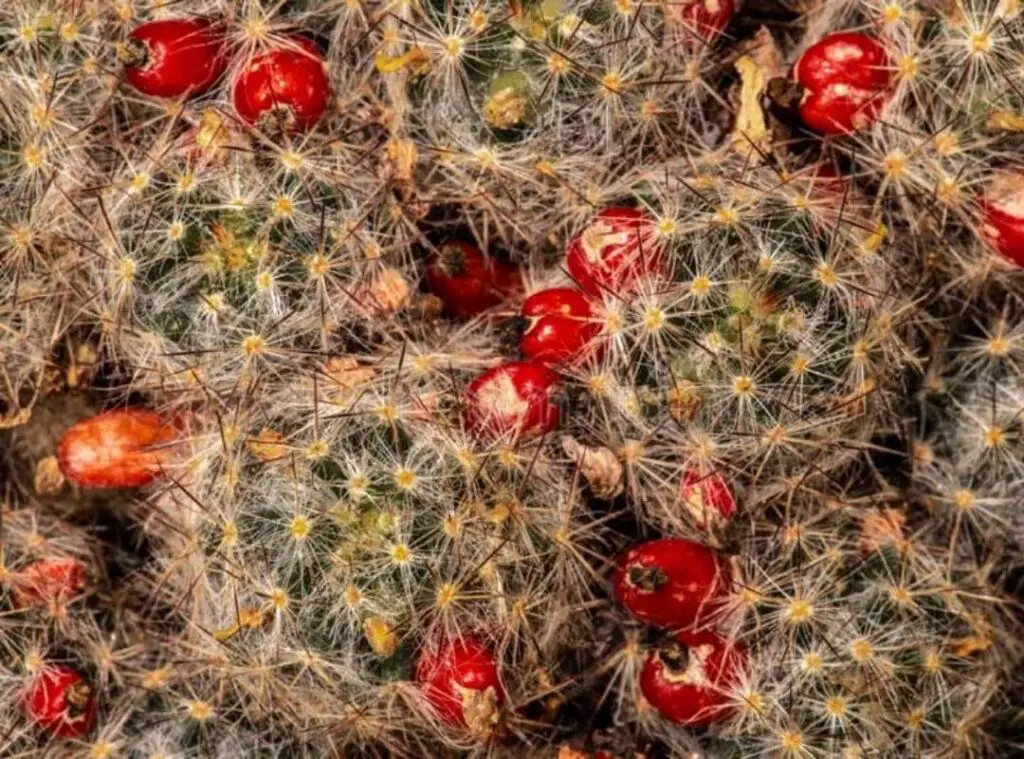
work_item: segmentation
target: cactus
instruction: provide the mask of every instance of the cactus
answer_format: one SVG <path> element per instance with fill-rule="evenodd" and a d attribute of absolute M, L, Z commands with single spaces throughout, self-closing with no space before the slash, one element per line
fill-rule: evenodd
<path fill-rule="evenodd" d="M 1011 589 L 1024 539 L 1016 506 L 1021 475 L 1020 272 L 1020 13 L 1013 2 L 931 5 L 827 0 L 797 13 L 776 3 L 497 2 L 62 2 L 19 0 L 0 8 L 0 252 L 0 417 L 4 446 L 2 677 L 14 695 L 0 710 L 1 745 L 15 755 L 163 756 L 384 755 L 1000 756 L 1011 750 L 1022 624 Z"/>

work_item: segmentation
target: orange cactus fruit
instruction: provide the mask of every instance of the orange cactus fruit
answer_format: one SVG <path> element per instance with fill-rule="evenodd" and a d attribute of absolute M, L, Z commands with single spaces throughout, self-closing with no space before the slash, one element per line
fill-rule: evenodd
<path fill-rule="evenodd" d="M 169 444 L 179 435 L 179 428 L 171 421 L 154 411 L 140 407 L 130 407 L 105 412 L 78 422 L 65 432 L 58 445 L 58 464 L 65 477 L 80 487 L 88 489 L 125 489 L 142 487 L 160 477 L 170 460 Z"/>

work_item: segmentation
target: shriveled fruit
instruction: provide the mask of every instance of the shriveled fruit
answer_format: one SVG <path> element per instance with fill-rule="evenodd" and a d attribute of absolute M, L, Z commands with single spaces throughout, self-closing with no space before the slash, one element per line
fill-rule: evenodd
<path fill-rule="evenodd" d="M 130 407 L 105 412 L 79 422 L 66 431 L 58 443 L 57 457 L 60 468 L 65 477 L 81 487 L 96 489 L 141 487 L 155 480 L 161 473 L 169 461 L 168 445 L 174 440 L 178 432 L 174 425 L 155 411 L 139 407 Z"/>
<path fill-rule="evenodd" d="M 468 387 L 465 414 L 466 427 L 479 436 L 486 437 L 512 435 L 536 435 L 551 431 L 558 425 L 560 415 L 558 407 L 551 397 L 558 385 L 559 375 L 539 362 L 511 362 L 487 371 L 475 378 Z"/>
<path fill-rule="evenodd" d="M 1009 261 L 1019 266 L 1024 266 L 1024 174 L 1006 172 L 997 177 L 987 188 L 981 205 L 981 230 L 983 238 L 992 248 Z"/>
<path fill-rule="evenodd" d="M 672 722 L 693 726 L 703 726 L 729 719 L 732 713 L 730 692 L 738 683 L 746 666 L 747 654 L 742 646 L 711 631 L 683 631 L 671 642 L 648 653 L 644 660 L 640 675 L 640 687 L 645 698 L 661 715 Z"/>
<path fill-rule="evenodd" d="M 27 715 L 38 726 L 56 737 L 74 739 L 82 738 L 91 731 L 95 723 L 98 706 L 89 685 L 79 673 L 69 667 L 58 665 L 44 669 L 32 681 L 25 696 L 24 707 Z"/>
<path fill-rule="evenodd" d="M 85 565 L 74 559 L 42 559 L 29 565 L 19 572 L 14 579 L 14 598 L 19 607 L 33 606 L 58 601 L 65 601 L 75 597 L 83 591 L 86 582 Z"/>
<path fill-rule="evenodd" d="M 314 127 L 325 113 L 332 95 L 325 62 L 314 42 L 305 37 L 292 37 L 285 45 L 257 54 L 247 62 L 234 81 L 232 98 L 235 111 L 245 123 L 270 131 L 306 131 Z"/>
<path fill-rule="evenodd" d="M 491 736 L 500 728 L 505 694 L 493 652 L 475 636 L 467 635 L 425 648 L 416 665 L 415 675 L 424 695 L 438 716 L 450 725 L 469 729 L 475 735 L 481 738 Z"/>
<path fill-rule="evenodd" d="M 430 291 L 440 299 L 446 313 L 458 319 L 469 319 L 501 303 L 520 287 L 519 270 L 510 264 L 488 257 L 476 246 L 466 241 L 453 240 L 444 243 L 428 262 L 426 269 L 426 279 Z"/>
<path fill-rule="evenodd" d="M 572 288 L 552 288 L 535 293 L 527 298 L 523 304 L 521 314 L 528 322 L 520 342 L 520 348 L 526 359 L 552 364 L 577 361 L 586 357 L 591 343 L 601 330 L 592 300 L 584 294 Z"/>
<path fill-rule="evenodd" d="M 883 45 L 870 36 L 855 32 L 840 32 L 824 37 L 806 50 L 794 66 L 794 76 L 804 91 L 799 106 L 801 118 L 808 127 L 822 134 L 845 134 L 866 129 L 875 121 L 885 104 L 892 77 L 889 58 Z"/>
<path fill-rule="evenodd" d="M 662 253 L 657 240 L 653 221 L 644 211 L 626 207 L 611 207 L 601 210 L 584 230 L 571 239 L 566 249 L 566 266 L 570 275 L 584 292 L 594 296 L 605 294 L 624 294 L 635 290 L 640 280 L 660 274 L 662 266 Z"/>
<path fill-rule="evenodd" d="M 702 474 L 695 470 L 688 470 L 684 472 L 680 486 L 680 497 L 698 525 L 726 522 L 731 519 L 736 510 L 736 502 L 729 485 L 721 474 L 717 472 Z"/>
<path fill-rule="evenodd" d="M 721 612 L 723 595 L 728 589 L 730 578 L 729 566 L 712 550 L 701 544 L 681 538 L 663 538 L 634 546 L 618 560 L 614 576 L 614 586 L 619 601 L 636 618 L 646 623 L 669 628 L 682 628 L 709 622 Z"/>
<path fill-rule="evenodd" d="M 124 71 L 125 80 L 140 93 L 153 97 L 170 98 L 199 95 L 208 90 L 224 73 L 227 63 L 226 47 L 223 29 L 213 22 L 205 19 L 176 18 L 153 21 L 135 27 L 120 54 L 126 65 Z"/>

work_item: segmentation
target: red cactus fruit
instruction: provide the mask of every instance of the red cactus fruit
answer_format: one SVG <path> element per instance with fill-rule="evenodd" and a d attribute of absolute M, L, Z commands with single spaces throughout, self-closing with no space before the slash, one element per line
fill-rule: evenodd
<path fill-rule="evenodd" d="M 989 184 L 981 204 L 981 233 L 986 242 L 1003 257 L 1017 266 L 1024 266 L 1024 175 L 1012 172 L 1004 172 Z"/>
<path fill-rule="evenodd" d="M 560 412 L 550 395 L 558 387 L 559 377 L 555 372 L 541 364 L 532 362 L 511 362 L 487 371 L 476 377 L 468 386 L 465 419 L 466 427 L 482 438 L 499 437 L 511 434 L 524 436 L 542 434 L 551 431 L 559 424 Z"/>
<path fill-rule="evenodd" d="M 96 720 L 98 705 L 89 685 L 79 673 L 69 667 L 57 665 L 45 669 L 33 679 L 25 696 L 24 707 L 27 715 L 38 726 L 56 737 L 74 739 L 82 738 L 92 730 Z"/>
<path fill-rule="evenodd" d="M 227 63 L 226 49 L 222 30 L 216 23 L 203 19 L 178 18 L 158 20 L 143 24 L 133 29 L 121 55 L 126 63 L 124 71 L 125 80 L 140 93 L 153 97 L 170 98 L 199 95 L 208 90 L 223 74 Z"/>
<path fill-rule="evenodd" d="M 584 230 L 571 239 L 566 249 L 566 266 L 569 273 L 583 291 L 596 297 L 606 293 L 621 294 L 634 291 L 640 280 L 660 274 L 662 266 L 662 253 L 657 241 L 653 221 L 644 211 L 625 207 L 612 207 L 601 210 Z"/>
<path fill-rule="evenodd" d="M 704 475 L 695 470 L 686 470 L 680 485 L 680 496 L 684 504 L 693 516 L 698 525 L 726 522 L 731 519 L 736 510 L 736 501 L 728 484 L 721 474 L 714 472 Z"/>
<path fill-rule="evenodd" d="M 308 131 L 316 125 L 327 110 L 332 94 L 325 62 L 314 42 L 305 37 L 293 37 L 288 44 L 257 54 L 247 62 L 234 81 L 232 98 L 235 111 L 245 123 L 274 131 L 278 129 L 295 132 Z"/>
<path fill-rule="evenodd" d="M 794 66 L 794 75 L 804 91 L 799 107 L 802 119 L 808 127 L 822 134 L 845 134 L 865 130 L 876 120 L 884 105 L 892 79 L 889 57 L 881 43 L 869 36 L 855 32 L 840 32 L 824 37 L 806 50 Z"/>
<path fill-rule="evenodd" d="M 426 279 L 430 291 L 440 299 L 446 313 L 458 319 L 467 320 L 499 304 L 520 288 L 519 270 L 510 264 L 485 256 L 477 246 L 465 241 L 453 240 L 444 243 L 428 262 L 426 269 Z"/>
<path fill-rule="evenodd" d="M 704 726 L 728 719 L 732 711 L 729 691 L 738 683 L 746 666 L 747 654 L 742 646 L 726 639 L 714 632 L 682 631 L 671 643 L 647 653 L 640 674 L 640 686 L 645 698 L 660 714 L 670 721 L 691 726 Z"/>
<path fill-rule="evenodd" d="M 730 581 L 729 566 L 712 550 L 701 544 L 680 538 L 663 538 L 634 546 L 619 559 L 613 578 L 616 594 L 620 602 L 637 619 L 656 626 L 678 629 L 708 622 L 714 619 L 722 609 L 722 600 Z"/>
<path fill-rule="evenodd" d="M 505 694 L 493 652 L 473 635 L 467 635 L 425 649 L 417 662 L 415 676 L 427 700 L 440 718 L 450 725 L 467 729 L 479 737 L 493 736 L 500 728 Z"/>
<path fill-rule="evenodd" d="M 19 607 L 36 606 L 58 601 L 66 601 L 77 596 L 84 590 L 86 583 L 85 567 L 82 563 L 74 559 L 55 558 L 36 561 L 19 572 L 14 579 L 14 598 Z"/>
<path fill-rule="evenodd" d="M 601 330 L 601 325 L 596 318 L 596 310 L 591 298 L 572 288 L 551 288 L 533 294 L 524 301 L 521 313 L 528 323 L 520 342 L 520 349 L 527 359 L 549 364 L 557 364 L 575 362 L 587 357 L 591 343 Z"/>

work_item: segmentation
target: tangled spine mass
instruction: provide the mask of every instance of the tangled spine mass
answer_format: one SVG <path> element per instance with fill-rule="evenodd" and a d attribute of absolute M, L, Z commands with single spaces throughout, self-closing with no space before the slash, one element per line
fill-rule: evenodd
<path fill-rule="evenodd" d="M 1008 756 L 1019 719 L 1021 614 L 1012 586 L 1021 564 L 1024 177 L 1023 27 L 1016 3 L 819 2 L 796 11 L 775 3 L 544 0 L 540 2 L 127 2 L 15 0 L 0 7 L 0 358 L 0 406 L 6 480 L 0 559 L 0 746 L 5 756 L 410 755 L 808 757 Z"/>

